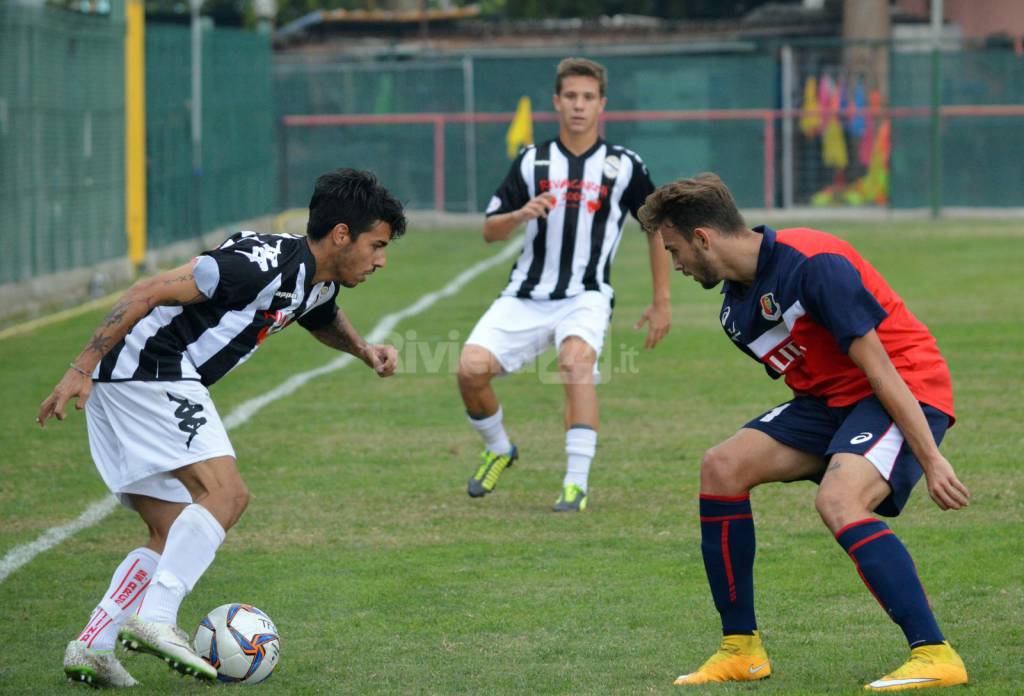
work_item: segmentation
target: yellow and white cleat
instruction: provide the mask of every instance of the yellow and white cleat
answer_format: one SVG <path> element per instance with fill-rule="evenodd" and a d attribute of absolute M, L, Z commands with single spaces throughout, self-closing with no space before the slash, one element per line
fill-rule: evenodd
<path fill-rule="evenodd" d="M 912 649 L 910 659 L 900 667 L 891 673 L 864 686 L 866 691 L 892 691 L 908 689 L 954 686 L 968 683 L 968 674 L 960 657 L 952 648 L 947 641 L 940 645 L 925 645 Z"/>
<path fill-rule="evenodd" d="M 751 681 L 768 678 L 772 673 L 771 665 L 757 630 L 753 635 L 724 635 L 718 650 L 697 671 L 679 676 L 675 681 L 674 685 L 692 685 L 712 682 Z"/>

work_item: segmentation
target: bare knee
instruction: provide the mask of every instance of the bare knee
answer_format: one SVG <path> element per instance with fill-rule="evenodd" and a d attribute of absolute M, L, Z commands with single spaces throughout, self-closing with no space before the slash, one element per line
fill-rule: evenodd
<path fill-rule="evenodd" d="M 494 364 L 495 360 L 489 351 L 479 346 L 465 346 L 460 356 L 458 371 L 458 381 L 461 390 L 478 390 L 486 387 L 495 374 Z"/>
<path fill-rule="evenodd" d="M 580 384 L 592 381 L 596 352 L 592 347 L 581 339 L 572 337 L 563 342 L 558 354 L 558 364 L 563 383 L 570 384 Z"/>
<path fill-rule="evenodd" d="M 741 458 L 729 448 L 723 444 L 711 448 L 705 452 L 701 460 L 700 468 L 702 493 L 714 495 L 743 495 L 748 493 L 753 484 Z"/>
<path fill-rule="evenodd" d="M 815 507 L 823 522 L 834 534 L 848 524 L 870 517 L 875 506 L 871 501 L 863 501 L 855 494 L 848 491 L 837 485 L 828 485 L 827 479 L 819 487 L 815 500 Z"/>

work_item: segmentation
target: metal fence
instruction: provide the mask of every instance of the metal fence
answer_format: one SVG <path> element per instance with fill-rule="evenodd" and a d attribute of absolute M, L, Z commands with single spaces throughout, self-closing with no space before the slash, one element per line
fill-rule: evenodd
<path fill-rule="evenodd" d="M 149 245 L 154 248 L 196 236 L 224 224 L 269 213 L 274 209 L 274 131 L 271 92 L 271 52 L 269 35 L 218 28 L 206 28 L 202 33 L 202 110 L 201 167 L 194 168 L 191 122 L 191 34 L 187 26 L 149 24 L 146 29 L 147 183 Z"/>
<path fill-rule="evenodd" d="M 650 47 L 635 55 L 580 51 L 603 62 L 609 69 L 609 117 L 603 126 L 608 139 L 628 146 L 643 155 L 657 183 L 702 170 L 718 171 L 729 183 L 741 205 L 763 207 L 877 205 L 899 207 L 929 206 L 936 185 L 941 204 L 959 206 L 1018 206 L 1024 204 L 1018 185 L 1024 178 L 1024 159 L 1014 156 L 1024 149 L 1024 59 L 1008 47 L 944 46 L 940 55 L 937 110 L 932 111 L 932 55 L 918 42 L 855 44 L 820 40 L 779 44 L 734 43 L 660 50 Z M 479 211 L 508 167 L 503 138 L 519 96 L 530 96 L 535 107 L 535 139 L 551 138 L 557 130 L 550 113 L 554 69 L 562 54 L 538 56 L 510 54 L 468 55 L 459 59 L 356 62 L 340 57 L 313 65 L 291 56 L 279 56 L 273 68 L 279 128 L 279 205 L 300 206 L 317 172 L 341 164 L 373 169 L 413 208 Z M 814 83 L 813 105 L 806 96 L 809 83 Z"/>
<path fill-rule="evenodd" d="M 125 24 L 122 14 L 88 15 L 49 6 L 25 6 L 0 1 L 0 211 L 0 286 L 125 256 Z M 193 238 L 220 225 L 269 213 L 275 207 L 274 118 L 271 94 L 271 51 L 269 35 L 208 26 L 203 32 L 203 144 L 200 168 L 192 165 L 190 28 L 150 23 L 146 26 L 146 67 L 148 248 L 157 248 L 176 241 Z"/>
<path fill-rule="evenodd" d="M 124 227 L 124 164 L 123 21 L 107 16 L 84 16 L 60 10 L 0 3 L 0 212 L 0 285 L 124 255 L 126 246 Z"/>

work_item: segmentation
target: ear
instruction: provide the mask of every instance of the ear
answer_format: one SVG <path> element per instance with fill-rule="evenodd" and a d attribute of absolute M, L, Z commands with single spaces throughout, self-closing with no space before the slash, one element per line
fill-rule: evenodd
<path fill-rule="evenodd" d="M 599 113 L 603 113 L 605 109 L 607 102 L 607 97 L 602 97 L 600 101 L 599 108 Z"/>
<path fill-rule="evenodd" d="M 709 228 L 701 227 L 694 228 L 693 241 L 693 245 L 705 250 L 709 249 L 711 236 L 711 231 Z"/>
<path fill-rule="evenodd" d="M 330 231 L 329 235 L 334 242 L 339 245 L 345 245 L 351 241 L 350 229 L 346 223 L 338 223 Z"/>
<path fill-rule="evenodd" d="M 553 108 L 557 111 L 559 107 L 559 95 L 560 94 L 556 93 L 552 95 L 552 104 Z"/>

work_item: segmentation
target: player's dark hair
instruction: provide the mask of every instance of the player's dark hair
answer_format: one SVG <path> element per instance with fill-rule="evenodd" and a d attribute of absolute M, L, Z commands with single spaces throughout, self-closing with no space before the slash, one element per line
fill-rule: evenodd
<path fill-rule="evenodd" d="M 650 194 L 638 212 L 639 220 L 646 231 L 653 232 L 666 223 L 675 228 L 688 242 L 692 241 L 694 230 L 699 227 L 710 227 L 727 236 L 739 233 L 747 227 L 728 188 L 715 173 L 702 173 L 690 178 L 685 178 L 663 185 Z"/>
<path fill-rule="evenodd" d="M 583 58 L 570 57 L 562 60 L 558 65 L 556 71 L 555 94 L 561 93 L 563 79 L 572 76 L 580 76 L 591 77 L 597 80 L 599 84 L 600 96 L 604 98 L 607 85 L 607 72 L 603 65 L 591 60 Z"/>
<path fill-rule="evenodd" d="M 323 239 L 339 222 L 348 225 L 352 241 L 379 222 L 386 222 L 391 228 L 390 239 L 396 239 L 405 233 L 406 222 L 402 204 L 383 187 L 372 172 L 350 169 L 337 169 L 321 175 L 317 180 L 310 202 L 307 235 L 312 240 Z"/>

